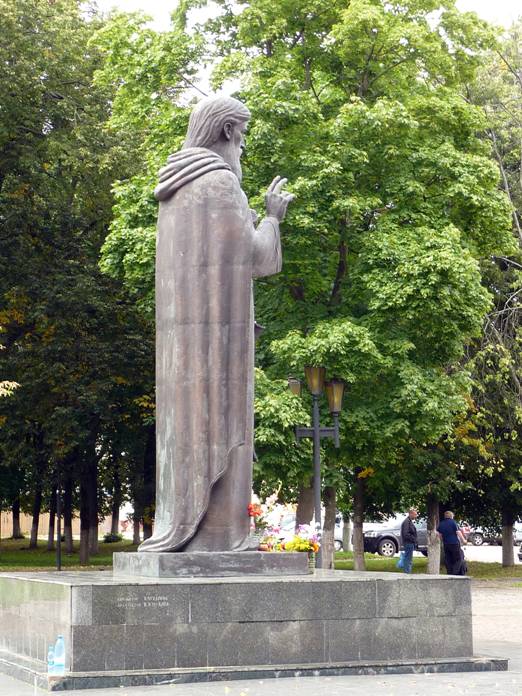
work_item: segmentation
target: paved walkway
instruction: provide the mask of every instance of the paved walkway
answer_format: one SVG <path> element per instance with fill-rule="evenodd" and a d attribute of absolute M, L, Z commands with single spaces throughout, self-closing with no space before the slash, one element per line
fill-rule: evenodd
<path fill-rule="evenodd" d="M 513 582 L 474 582 L 473 587 L 473 603 L 475 654 L 510 658 L 510 668 L 508 672 L 417 675 L 326 677 L 293 678 L 277 680 L 224 682 L 210 685 L 200 684 L 57 692 L 64 695 L 107 696 L 349 696 L 370 694 L 375 696 L 439 696 L 446 693 L 455 696 L 463 694 L 477 696 L 522 696 L 522 587 L 516 587 Z M 44 692 L 4 676 L 0 674 L 0 696 L 43 696 Z"/>

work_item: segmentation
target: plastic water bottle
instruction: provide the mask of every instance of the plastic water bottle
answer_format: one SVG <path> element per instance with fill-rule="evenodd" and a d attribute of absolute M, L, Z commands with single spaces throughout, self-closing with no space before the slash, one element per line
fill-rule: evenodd
<path fill-rule="evenodd" d="M 53 674 L 58 675 L 63 675 L 65 671 L 65 650 L 64 637 L 60 634 L 57 638 L 54 649 L 54 667 Z"/>
<path fill-rule="evenodd" d="M 49 646 L 48 651 L 47 662 L 48 674 L 52 675 L 53 673 L 54 675 L 54 646 Z"/>

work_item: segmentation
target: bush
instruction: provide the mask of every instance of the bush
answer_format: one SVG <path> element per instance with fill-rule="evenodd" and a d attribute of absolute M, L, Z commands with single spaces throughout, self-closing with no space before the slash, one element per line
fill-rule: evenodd
<path fill-rule="evenodd" d="M 103 540 L 104 543 L 115 543 L 120 542 L 124 539 L 123 538 L 122 534 L 119 533 L 115 534 L 109 532 L 104 535 Z"/>

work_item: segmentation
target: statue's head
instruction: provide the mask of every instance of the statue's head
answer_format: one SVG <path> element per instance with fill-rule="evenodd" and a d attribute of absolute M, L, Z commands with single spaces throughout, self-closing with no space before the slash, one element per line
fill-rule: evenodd
<path fill-rule="evenodd" d="M 241 181 L 241 172 L 240 159 L 244 143 L 244 134 L 250 117 L 250 113 L 246 106 L 236 99 L 229 97 L 206 98 L 198 103 L 192 112 L 190 118 L 184 148 L 195 147 L 201 147 L 216 151 L 229 165 Z"/>

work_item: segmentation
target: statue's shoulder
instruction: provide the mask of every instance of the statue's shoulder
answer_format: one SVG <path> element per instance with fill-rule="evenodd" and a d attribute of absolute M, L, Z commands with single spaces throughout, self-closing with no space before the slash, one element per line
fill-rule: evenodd
<path fill-rule="evenodd" d="M 214 205 L 230 207 L 243 207 L 245 203 L 245 195 L 242 190 L 238 179 L 232 171 L 225 169 L 217 169 L 203 174 L 189 184 L 190 188 L 190 197 L 196 202 Z"/>
<path fill-rule="evenodd" d="M 199 198 L 203 196 L 212 196 L 235 195 L 241 191 L 238 179 L 232 172 L 228 164 L 216 153 L 205 148 L 187 148 L 172 154 L 168 157 L 166 166 L 159 170 L 159 182 L 155 189 L 155 196 L 159 201 L 168 202 L 172 197 L 183 199 L 195 195 Z"/>
<path fill-rule="evenodd" d="M 241 189 L 239 181 L 237 177 L 231 170 L 225 169 L 218 169 L 204 173 L 193 181 L 194 187 L 203 193 L 206 192 L 209 197 L 228 195 L 233 196 L 241 196 Z"/>

